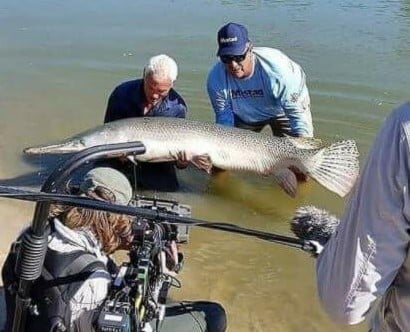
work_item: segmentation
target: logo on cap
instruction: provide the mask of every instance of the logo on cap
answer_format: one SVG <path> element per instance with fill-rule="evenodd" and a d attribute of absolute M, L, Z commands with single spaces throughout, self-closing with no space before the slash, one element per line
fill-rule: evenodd
<path fill-rule="evenodd" d="M 231 37 L 225 38 L 221 37 L 219 42 L 222 43 L 236 42 L 238 39 L 238 37 L 234 36 L 236 37 Z"/>
<path fill-rule="evenodd" d="M 217 54 L 218 56 L 225 55 L 239 55 L 243 54 L 246 49 L 248 41 L 249 42 L 247 29 L 242 25 L 236 23 L 230 22 L 222 27 L 218 32 L 217 39 L 219 46 Z"/>

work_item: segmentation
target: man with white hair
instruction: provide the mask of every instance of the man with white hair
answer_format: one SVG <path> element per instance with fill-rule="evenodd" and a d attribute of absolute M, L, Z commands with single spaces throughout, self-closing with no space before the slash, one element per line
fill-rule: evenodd
<path fill-rule="evenodd" d="M 178 70 L 175 60 L 164 54 L 151 57 L 144 69 L 142 79 L 137 79 L 125 82 L 116 87 L 109 97 L 104 123 L 126 118 L 150 116 L 172 117 L 185 118 L 187 110 L 186 104 L 180 95 L 173 89 L 173 85 L 177 78 Z M 114 162 L 110 162 L 110 166 L 121 170 L 129 179 L 133 185 L 137 184 L 138 187 L 146 189 L 165 191 L 176 191 L 179 187 L 178 180 L 176 174 L 175 165 L 179 168 L 184 168 L 189 164 L 181 155 L 181 159 L 176 162 L 148 163 L 139 163 L 136 167 L 129 162 L 118 160 Z"/>

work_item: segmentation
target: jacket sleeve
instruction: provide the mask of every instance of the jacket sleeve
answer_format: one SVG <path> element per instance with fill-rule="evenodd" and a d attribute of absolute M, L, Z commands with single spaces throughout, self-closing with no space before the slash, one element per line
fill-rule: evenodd
<path fill-rule="evenodd" d="M 409 235 L 410 205 L 408 189 L 410 171 L 409 136 L 410 126 L 409 121 L 402 121 L 404 113 L 410 114 L 410 103 L 406 109 L 394 112 L 382 127 L 375 140 L 364 169 L 351 197 L 344 215 L 336 232 L 329 240 L 317 261 L 317 284 L 319 296 L 324 308 L 333 320 L 343 324 L 355 324 L 363 321 L 377 298 L 383 295 L 394 280 L 406 257 L 410 240 Z"/>
<path fill-rule="evenodd" d="M 117 88 L 111 93 L 111 94 L 108 100 L 106 111 L 104 119 L 104 123 L 111 122 L 123 118 L 120 105 L 120 97 L 119 99 Z"/>
<path fill-rule="evenodd" d="M 216 123 L 228 126 L 234 126 L 234 119 L 231 100 L 228 96 L 227 91 L 227 87 L 225 86 L 220 74 L 216 65 L 211 71 L 208 76 L 207 83 L 207 90 L 210 101 L 212 106 L 215 113 L 215 121 Z"/>
<path fill-rule="evenodd" d="M 175 93 L 176 101 L 175 99 L 176 105 L 173 105 L 173 116 L 179 118 L 186 118 L 187 112 L 188 112 L 188 108 L 186 103 L 182 97 L 174 90 L 173 91 L 174 95 Z"/>
<path fill-rule="evenodd" d="M 187 107 L 184 105 L 180 104 L 178 107 L 178 108 L 175 114 L 175 117 L 180 118 L 186 118 L 187 111 Z"/>

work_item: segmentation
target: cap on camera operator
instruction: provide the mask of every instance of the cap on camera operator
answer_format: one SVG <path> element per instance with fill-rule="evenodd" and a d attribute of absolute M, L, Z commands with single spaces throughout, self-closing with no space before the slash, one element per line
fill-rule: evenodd
<path fill-rule="evenodd" d="M 92 331 L 98 308 L 107 296 L 111 282 L 111 273 L 116 267 L 109 255 L 120 249 L 127 249 L 132 242 L 132 217 L 108 212 L 74 207 L 56 206 L 51 210 L 55 217 L 51 222 L 51 232 L 49 238 L 47 252 L 41 276 L 33 285 L 31 296 L 38 308 L 38 315 L 28 314 L 25 330 L 52 331 L 64 331 L 64 326 L 70 331 Z M 167 306 L 161 331 L 192 331 L 196 330 L 225 331 L 226 319 L 225 312 L 220 305 L 210 302 L 186 302 Z M 126 177 L 121 173 L 111 168 L 99 167 L 93 169 L 86 174 L 80 185 L 80 194 L 93 198 L 127 206 L 132 197 L 132 188 Z M 11 329 L 13 323 L 15 294 L 12 286 L 17 282 L 14 271 L 16 257 L 15 250 L 16 246 L 14 243 L 1 272 L 6 291 L 7 315 L 7 331 Z"/>

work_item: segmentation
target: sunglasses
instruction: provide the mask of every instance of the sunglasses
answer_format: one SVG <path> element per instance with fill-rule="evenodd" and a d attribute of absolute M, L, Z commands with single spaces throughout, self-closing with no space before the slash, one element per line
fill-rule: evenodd
<path fill-rule="evenodd" d="M 249 50 L 249 48 L 241 55 L 222 55 L 221 54 L 220 59 L 222 63 L 227 64 L 233 62 L 240 63 L 245 60 L 246 57 Z"/>

